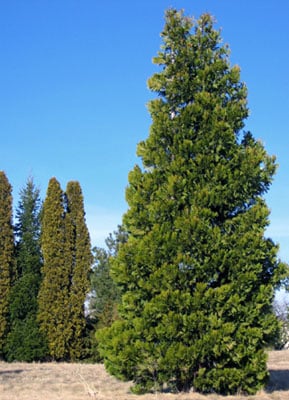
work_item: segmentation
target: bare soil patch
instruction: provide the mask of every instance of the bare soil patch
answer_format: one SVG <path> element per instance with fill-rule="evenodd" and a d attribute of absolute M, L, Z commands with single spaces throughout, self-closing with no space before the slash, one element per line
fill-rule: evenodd
<path fill-rule="evenodd" d="M 224 397 L 216 395 L 205 396 L 195 393 L 182 393 L 178 394 L 166 393 L 155 393 L 138 396 L 130 393 L 131 382 L 121 382 L 107 374 L 103 366 L 104 365 L 52 363 L 8 363 L 0 362 L 0 400 L 86 400 L 90 399 L 107 400 L 216 400 L 230 400 L 234 399 L 243 400 L 289 400 L 289 350 L 269 352 L 268 366 L 271 378 L 268 387 L 263 391 L 254 396 L 245 397 L 243 396 L 232 396 Z"/>

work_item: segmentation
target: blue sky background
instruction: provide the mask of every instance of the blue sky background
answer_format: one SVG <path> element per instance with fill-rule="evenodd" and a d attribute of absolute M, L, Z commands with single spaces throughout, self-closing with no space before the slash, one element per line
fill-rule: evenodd
<path fill-rule="evenodd" d="M 222 28 L 222 38 L 231 46 L 231 64 L 240 64 L 242 76 L 248 87 L 250 115 L 245 126 L 255 137 L 263 141 L 268 152 L 277 156 L 279 168 L 270 192 L 266 197 L 271 211 L 271 223 L 267 234 L 280 244 L 280 257 L 289 263 L 289 159 L 288 155 L 289 143 L 288 125 L 289 105 L 289 0 L 193 0 L 189 1 L 157 0 L 138 1 L 134 0 L 111 1 L 89 0 L 11 0 L 1 2 L 0 17 L 0 169 L 4 170 L 13 188 L 14 199 L 17 204 L 19 190 L 24 186 L 29 176 L 33 176 L 44 199 L 49 179 L 55 175 L 64 189 L 68 180 L 78 180 L 83 190 L 88 224 L 93 244 L 102 245 L 107 235 L 115 229 L 126 209 L 125 194 L 128 173 L 138 161 L 135 155 L 137 143 L 148 135 L 151 120 L 145 105 L 154 95 L 147 90 L 146 81 L 157 70 L 150 60 L 156 55 L 161 43 L 160 34 L 164 25 L 164 11 L 169 7 L 184 8 L 186 13 L 198 17 L 204 12 L 211 12 L 217 18 L 217 26 Z"/>

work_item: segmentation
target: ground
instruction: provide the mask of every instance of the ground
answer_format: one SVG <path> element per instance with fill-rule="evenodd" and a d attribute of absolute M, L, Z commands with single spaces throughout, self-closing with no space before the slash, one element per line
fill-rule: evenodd
<path fill-rule="evenodd" d="M 131 394 L 129 389 L 132 383 L 123 383 L 108 375 L 101 364 L 92 365 L 88 364 L 41 363 L 34 363 L 30 364 L 24 363 L 9 363 L 0 362 L 0 400 L 86 400 L 90 399 L 105 400 L 214 400 L 289 400 L 289 350 L 269 352 L 268 369 L 269 367 L 271 377 L 270 382 L 267 388 L 255 396 L 246 397 L 240 396 L 231 396 L 225 397 L 214 395 L 204 396 L 194 393 L 183 393 L 179 394 L 165 393 L 156 393 L 139 396 Z"/>

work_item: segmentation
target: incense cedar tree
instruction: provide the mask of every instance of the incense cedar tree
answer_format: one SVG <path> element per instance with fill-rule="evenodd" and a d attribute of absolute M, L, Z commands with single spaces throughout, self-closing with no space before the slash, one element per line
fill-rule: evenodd
<path fill-rule="evenodd" d="M 85 222 L 85 217 L 83 205 L 83 198 L 79 182 L 68 182 L 67 187 L 67 193 L 62 192 L 59 182 L 53 177 L 49 183 L 46 197 L 43 207 L 41 243 L 43 258 L 42 279 L 38 299 L 39 310 L 38 315 L 41 332 L 46 335 L 51 357 L 56 360 L 73 360 L 85 358 L 85 327 L 84 302 L 89 289 L 89 273 L 92 262 L 89 234 Z"/>
<path fill-rule="evenodd" d="M 5 172 L 0 171 L 0 250 L 0 357 L 3 357 L 4 347 L 9 325 L 8 317 L 9 313 L 9 301 L 11 288 L 15 278 L 14 243 L 14 235 L 12 221 L 12 188 L 6 176 Z"/>
<path fill-rule="evenodd" d="M 89 276 L 93 260 L 91 250 L 90 236 L 86 225 L 82 191 L 80 185 L 77 181 L 72 181 L 67 184 L 66 193 L 66 239 L 68 252 L 67 259 L 70 263 L 70 274 L 71 278 L 69 292 L 70 299 L 69 304 L 70 317 L 69 321 L 71 325 L 71 336 L 69 344 L 69 353 L 71 361 L 84 358 L 86 354 L 86 343 L 85 339 L 86 322 L 84 305 L 90 286 Z"/>
<path fill-rule="evenodd" d="M 12 288 L 10 297 L 9 306 L 10 321 L 11 329 L 8 335 L 5 350 L 6 359 L 10 362 L 14 360 L 23 361 L 34 361 L 44 359 L 47 353 L 47 347 L 42 336 L 39 331 L 39 327 L 36 319 L 37 311 L 37 299 L 41 278 L 42 257 L 40 247 L 40 224 L 41 202 L 39 195 L 39 190 L 35 186 L 33 181 L 30 177 L 25 186 L 20 192 L 20 200 L 16 212 L 17 222 L 15 227 L 16 245 L 16 256 L 17 278 Z"/>
<path fill-rule="evenodd" d="M 162 388 L 165 383 L 179 390 L 194 389 L 203 393 L 216 392 L 223 394 L 254 393 L 264 385 L 268 377 L 264 347 L 277 330 L 278 324 L 272 310 L 273 290 L 284 276 L 286 266 L 277 259 L 277 246 L 264 235 L 269 222 L 269 211 L 263 198 L 269 187 L 276 169 L 275 158 L 268 155 L 260 141 L 255 140 L 251 133 L 243 132 L 244 122 L 248 115 L 246 86 L 240 81 L 240 69 L 236 66 L 230 67 L 228 46 L 222 45 L 219 31 L 215 30 L 212 17 L 206 13 L 196 21 L 171 8 L 166 14 L 166 23 L 162 33 L 163 45 L 153 62 L 162 68 L 148 80 L 149 88 L 159 95 L 148 104 L 152 119 L 149 137 L 138 145 L 137 155 L 142 158 L 143 168 L 136 166 L 130 173 L 126 197 L 129 207 L 123 219 L 124 226 L 129 234 L 128 241 L 120 247 L 111 272 L 122 293 L 119 311 L 121 319 L 98 332 L 99 351 L 109 372 L 120 378 L 134 381 L 134 391 L 139 392 Z"/>
<path fill-rule="evenodd" d="M 42 278 L 38 298 L 38 318 L 41 333 L 45 336 L 48 344 L 50 356 L 56 360 L 65 360 L 69 358 L 69 341 L 71 337 L 71 330 L 69 320 L 70 315 L 69 308 L 70 266 L 67 260 L 65 233 L 65 221 L 64 194 L 56 178 L 51 178 L 49 182 L 46 197 L 43 206 L 42 217 L 41 240 L 41 247 L 43 259 Z"/>

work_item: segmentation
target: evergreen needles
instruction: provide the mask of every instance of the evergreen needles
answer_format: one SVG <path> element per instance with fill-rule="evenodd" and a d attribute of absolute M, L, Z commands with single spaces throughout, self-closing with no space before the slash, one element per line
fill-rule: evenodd
<path fill-rule="evenodd" d="M 268 155 L 260 142 L 256 141 L 251 133 L 242 131 L 248 114 L 246 86 L 240 80 L 240 72 L 237 66 L 230 67 L 228 47 L 221 44 L 220 32 L 214 29 L 212 17 L 204 13 L 197 22 L 170 8 L 166 14 L 166 23 L 162 34 L 163 44 L 154 62 L 161 68 L 148 81 L 149 88 L 159 96 L 148 104 L 152 122 L 149 137 L 138 145 L 137 154 L 142 158 L 143 168 L 136 166 L 130 173 L 126 197 L 129 208 L 123 219 L 124 227 L 128 233 L 128 241 L 121 246 L 112 266 L 112 274 L 122 294 L 119 311 L 120 319 L 97 334 L 100 345 L 99 349 L 108 371 L 120 378 L 134 381 L 134 391 L 139 393 L 162 388 L 164 384 L 179 390 L 194 389 L 205 393 L 216 392 L 224 394 L 254 393 L 264 385 L 268 377 L 264 347 L 276 333 L 278 325 L 272 310 L 274 289 L 284 275 L 285 266 L 277 260 L 277 246 L 264 236 L 268 221 L 269 212 L 263 197 L 269 188 L 276 168 L 275 158 Z"/>
<path fill-rule="evenodd" d="M 85 344 L 85 331 L 86 325 L 84 311 L 84 302 L 89 290 L 89 274 L 92 262 L 92 257 L 90 249 L 90 240 L 84 217 L 83 200 L 81 189 L 78 182 L 68 182 L 66 194 L 63 193 L 57 180 L 53 177 L 49 183 L 47 194 L 43 207 L 41 245 L 43 257 L 42 279 L 38 299 L 38 319 L 41 331 L 48 341 L 49 353 L 54 360 L 74 360 L 84 358 L 86 353 Z"/>
<path fill-rule="evenodd" d="M 91 271 L 92 259 L 90 239 L 85 219 L 82 191 L 79 183 L 75 181 L 68 182 L 65 194 L 61 188 L 59 182 L 53 177 L 49 182 L 47 193 L 43 206 L 40 200 L 39 191 L 35 186 L 33 181 L 30 177 L 20 193 L 20 199 L 16 213 L 17 221 L 14 228 L 12 222 L 12 189 L 4 172 L 0 172 L 0 335 L 0 357 L 10 362 L 14 361 L 65 360 L 74 361 L 88 358 L 91 352 L 87 329 L 87 319 L 85 315 L 85 301 L 90 288 L 89 275 Z"/>
<path fill-rule="evenodd" d="M 6 336 L 9 328 L 9 301 L 12 284 L 14 281 L 16 272 L 14 254 L 14 238 L 12 220 L 12 188 L 4 172 L 0 170 L 0 358 L 3 354 Z"/>

